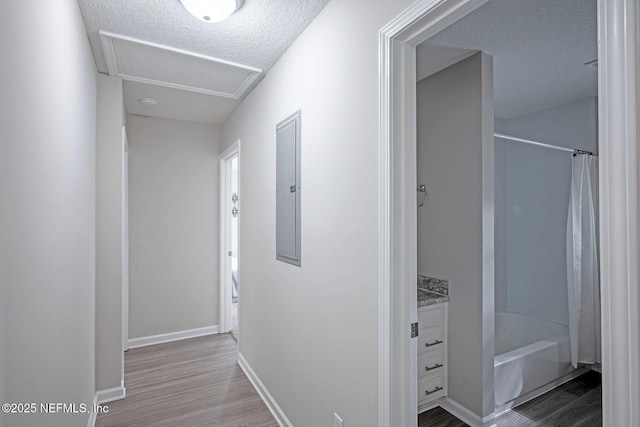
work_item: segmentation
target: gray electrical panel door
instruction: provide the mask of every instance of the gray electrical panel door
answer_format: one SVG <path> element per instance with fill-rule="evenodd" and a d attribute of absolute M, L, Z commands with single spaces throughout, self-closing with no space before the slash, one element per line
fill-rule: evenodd
<path fill-rule="evenodd" d="M 300 214 L 300 147 L 301 125 L 301 112 L 298 111 L 277 125 L 276 132 L 276 259 L 298 266 L 301 266 Z"/>

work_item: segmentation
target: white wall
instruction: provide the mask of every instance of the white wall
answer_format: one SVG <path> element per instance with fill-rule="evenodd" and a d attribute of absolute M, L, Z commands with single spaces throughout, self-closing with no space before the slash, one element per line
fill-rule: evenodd
<path fill-rule="evenodd" d="M 294 425 L 316 427 L 331 425 L 335 411 L 345 420 L 345 426 L 377 426 L 378 390 L 378 99 L 378 31 L 410 4 L 411 0 L 332 0 L 269 72 L 265 78 L 226 121 L 223 128 L 223 142 L 226 147 L 238 139 L 242 140 L 240 235 L 240 350 Z M 275 261 L 275 131 L 277 123 L 298 109 L 302 109 L 301 172 L 301 209 L 302 267 Z"/>
<path fill-rule="evenodd" d="M 0 18 L 0 55 L 2 62 L 0 85 L 0 198 L 0 282 L 4 301 L 3 320 L 7 326 L 4 361 L 6 373 L 5 400 L 11 402 L 62 402 L 91 403 L 94 395 L 95 273 L 95 151 L 96 129 L 96 70 L 77 2 L 73 0 L 50 2 L 26 0 L 5 3 Z M 37 414 L 10 416 L 4 421 L 7 426 L 51 427 L 87 426 L 87 414 Z"/>
<path fill-rule="evenodd" d="M 7 355 L 6 343 L 8 326 L 7 325 L 8 320 L 6 314 L 7 310 L 6 303 L 8 293 L 7 290 L 7 284 L 4 270 L 0 270 L 0 404 L 7 401 L 6 365 Z M 0 411 L 0 427 L 6 426 L 5 414 Z M 0 210 L 0 220 L 4 219 L 4 214 L 1 207 Z M 1 238 L 5 234 L 0 234 Z M 4 264 L 0 264 L 1 267 Z"/>
<path fill-rule="evenodd" d="M 494 142 L 495 158 L 494 156 L 495 179 L 494 213 L 495 219 L 494 237 L 495 245 L 495 307 L 496 311 L 505 311 L 507 307 L 506 266 L 507 259 L 506 246 L 507 231 L 506 210 L 506 142 L 502 139 L 496 138 Z M 506 125 L 505 120 L 496 117 L 494 123 L 494 129 L 496 133 L 505 133 Z"/>
<path fill-rule="evenodd" d="M 486 364 L 483 355 L 486 337 L 483 331 L 483 214 L 490 214 L 482 210 L 492 205 L 491 194 L 483 194 L 483 134 L 487 131 L 492 138 L 493 130 L 493 115 L 491 114 L 489 129 L 483 119 L 483 96 L 492 99 L 492 92 L 486 93 L 485 81 L 492 76 L 486 76 L 482 62 L 491 60 L 479 53 L 417 83 L 418 124 L 417 133 L 417 183 L 426 185 L 430 199 L 418 210 L 418 274 L 449 280 L 449 321 L 448 348 L 449 396 L 478 415 L 483 417 L 483 373 Z M 493 348 L 491 344 L 490 370 L 493 374 Z M 493 229 L 489 240 L 493 241 Z"/>
<path fill-rule="evenodd" d="M 496 234 L 499 229 L 504 231 L 503 238 L 496 243 L 496 277 L 505 278 L 496 282 L 496 306 L 500 309 L 519 312 L 563 323 L 568 322 L 566 278 L 566 228 L 571 172 L 571 154 L 565 152 L 497 139 L 496 144 L 496 200 L 502 200 L 502 204 L 496 204 Z M 505 134 L 571 148 L 577 148 L 595 152 L 597 133 L 597 106 L 595 98 L 589 98 L 574 103 L 503 121 Z M 505 254 L 502 264 L 497 254 Z"/>
<path fill-rule="evenodd" d="M 118 78 L 98 74 L 97 99 L 96 192 L 96 390 L 104 390 L 120 386 L 122 369 L 122 287 L 123 273 L 122 259 L 123 159 L 122 128 L 123 124 L 123 102 L 122 81 Z"/>
<path fill-rule="evenodd" d="M 127 130 L 129 145 L 130 270 L 129 339 L 218 325 L 218 242 L 219 128 L 209 125 L 190 122 L 128 115 Z"/>

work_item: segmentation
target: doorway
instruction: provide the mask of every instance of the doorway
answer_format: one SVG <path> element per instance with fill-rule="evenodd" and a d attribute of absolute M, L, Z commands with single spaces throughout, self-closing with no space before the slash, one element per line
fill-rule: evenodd
<path fill-rule="evenodd" d="M 239 339 L 238 317 L 239 301 L 239 276 L 238 272 L 239 258 L 239 234 L 240 200 L 239 172 L 240 166 L 240 142 L 238 141 L 220 155 L 220 299 L 220 333 L 230 333 L 235 340 Z"/>
<path fill-rule="evenodd" d="M 415 112 L 416 46 L 484 4 L 487 0 L 446 0 L 439 2 L 424 0 L 415 3 L 380 31 L 380 213 L 380 307 L 379 320 L 380 328 L 379 425 L 415 425 L 416 385 L 415 340 L 410 338 L 410 325 L 417 320 L 415 301 L 416 266 L 415 167 L 416 116 Z M 640 323 L 637 313 L 637 272 L 637 252 L 638 227 L 637 204 L 637 154 L 636 150 L 638 117 L 636 113 L 637 53 L 628 48 L 638 34 L 637 9 L 633 3 L 622 0 L 598 0 L 598 66 L 599 98 L 598 106 L 600 166 L 600 222 L 602 233 L 600 244 L 601 254 L 603 349 L 603 417 L 605 425 L 631 425 L 630 420 L 638 419 L 636 402 L 640 401 L 638 390 L 638 371 L 635 365 L 639 347 L 637 339 L 627 342 L 608 331 L 617 330 L 634 331 L 623 335 L 637 337 Z M 472 425 L 482 425 L 485 420 L 477 416 Z M 622 402 L 614 398 L 615 394 L 627 396 Z M 627 211 L 628 215 L 619 215 L 615 213 Z M 482 380 L 490 383 L 491 375 Z"/>
<path fill-rule="evenodd" d="M 125 125 L 122 128 L 122 147 L 121 154 L 122 174 L 121 193 L 122 197 L 121 204 L 121 218 L 122 228 L 121 232 L 122 252 L 122 291 L 121 299 L 122 301 L 122 350 L 120 356 L 120 365 L 121 387 L 124 392 L 125 386 L 124 382 L 125 378 L 124 371 L 125 367 L 124 354 L 129 348 L 129 156 L 127 135 Z"/>

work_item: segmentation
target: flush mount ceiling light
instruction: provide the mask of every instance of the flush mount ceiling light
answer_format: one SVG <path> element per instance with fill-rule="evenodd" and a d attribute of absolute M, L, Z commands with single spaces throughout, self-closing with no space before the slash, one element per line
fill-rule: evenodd
<path fill-rule="evenodd" d="M 225 20 L 240 8 L 241 0 L 180 0 L 183 5 L 189 13 L 200 20 L 205 22 L 216 23 Z"/>

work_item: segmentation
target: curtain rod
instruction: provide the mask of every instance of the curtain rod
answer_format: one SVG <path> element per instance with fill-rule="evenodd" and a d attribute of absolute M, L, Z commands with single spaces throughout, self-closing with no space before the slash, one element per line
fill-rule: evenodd
<path fill-rule="evenodd" d="M 567 152 L 573 153 L 574 155 L 579 154 L 584 154 L 593 155 L 592 152 L 576 149 L 567 148 L 539 142 L 531 140 L 524 139 L 504 134 L 494 133 L 494 137 L 525 143 L 542 147 L 554 149 Z"/>

